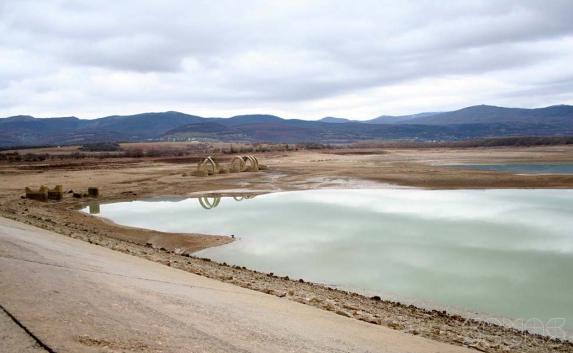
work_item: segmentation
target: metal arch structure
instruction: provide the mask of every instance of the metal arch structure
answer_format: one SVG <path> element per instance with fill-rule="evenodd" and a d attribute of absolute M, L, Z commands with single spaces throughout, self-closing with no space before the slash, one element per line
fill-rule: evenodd
<path fill-rule="evenodd" d="M 246 155 L 248 156 L 244 156 L 240 157 L 245 161 L 245 170 L 248 171 L 258 171 L 259 169 L 259 165 L 258 161 L 255 156 L 250 155 Z M 251 166 L 246 166 L 249 165 Z"/>
<path fill-rule="evenodd" d="M 236 156 L 232 159 L 231 164 L 231 170 L 235 172 L 254 171 L 259 171 L 259 163 L 257 158 L 251 155 L 245 155 L 243 156 Z"/>
<path fill-rule="evenodd" d="M 254 161 L 255 162 L 257 171 L 259 170 L 259 163 L 258 159 L 254 156 L 250 156 Z"/>
<path fill-rule="evenodd" d="M 201 170 L 207 170 L 208 175 L 217 174 L 218 172 L 218 168 L 217 164 L 213 159 L 213 158 L 209 156 L 210 157 L 205 158 L 205 160 L 198 165 L 198 169 Z"/>
<path fill-rule="evenodd" d="M 241 155 L 233 158 L 228 166 L 220 166 L 210 155 L 197 165 L 197 173 L 194 175 L 205 176 L 219 174 L 225 174 L 229 172 L 235 173 L 242 172 L 257 172 L 261 170 L 261 166 L 257 158 L 252 155 Z"/>
<path fill-rule="evenodd" d="M 231 171 L 236 172 L 241 172 L 245 170 L 246 164 L 245 160 L 244 160 L 243 156 L 236 156 L 232 159 L 231 164 Z"/>

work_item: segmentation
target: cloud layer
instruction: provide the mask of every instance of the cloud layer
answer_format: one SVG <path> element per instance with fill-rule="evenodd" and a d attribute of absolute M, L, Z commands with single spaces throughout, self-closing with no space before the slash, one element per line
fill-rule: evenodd
<path fill-rule="evenodd" d="M 538 1 L 288 1 L 156 1 L 138 0 L 116 1 L 0 0 L 0 114 L 67 115 L 95 117 L 113 113 L 125 114 L 146 111 L 178 110 L 208 116 L 224 116 L 242 113 L 263 112 L 315 120 L 326 115 L 366 119 L 383 114 L 400 114 L 451 109 L 480 103 L 529 107 L 573 102 L 573 2 L 568 0 Z"/>

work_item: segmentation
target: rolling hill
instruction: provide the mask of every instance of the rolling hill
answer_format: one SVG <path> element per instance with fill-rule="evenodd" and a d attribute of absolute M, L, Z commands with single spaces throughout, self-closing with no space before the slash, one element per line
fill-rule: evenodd
<path fill-rule="evenodd" d="M 433 112 L 426 112 L 410 115 L 397 116 L 385 115 L 369 120 L 365 121 L 366 123 L 377 124 L 395 124 L 404 123 L 415 119 L 433 115 L 441 113 Z"/>
<path fill-rule="evenodd" d="M 573 106 L 561 105 L 535 109 L 509 108 L 479 105 L 448 112 L 418 114 L 403 116 L 381 116 L 372 120 L 362 121 L 329 117 L 316 121 L 282 118 L 277 116 L 260 114 L 235 116 L 230 118 L 206 118 L 173 111 L 122 116 L 111 116 L 90 120 L 73 117 L 38 118 L 22 115 L 0 119 L 0 147 L 79 144 L 92 142 L 166 140 L 245 141 L 295 143 L 307 142 L 330 143 L 344 143 L 363 140 L 382 139 L 455 140 L 478 138 L 515 136 L 573 136 Z"/>
<path fill-rule="evenodd" d="M 344 118 L 330 117 L 325 117 L 317 121 L 320 121 L 318 122 L 335 123 L 345 123 L 352 122 L 352 120 Z"/>
<path fill-rule="evenodd" d="M 502 124 L 509 123 L 518 124 L 567 125 L 572 123 L 573 117 L 573 106 L 562 105 L 533 109 L 511 108 L 498 107 L 485 105 L 479 105 L 465 108 L 455 111 L 416 116 L 404 122 L 410 124 L 437 125 L 470 124 Z"/>

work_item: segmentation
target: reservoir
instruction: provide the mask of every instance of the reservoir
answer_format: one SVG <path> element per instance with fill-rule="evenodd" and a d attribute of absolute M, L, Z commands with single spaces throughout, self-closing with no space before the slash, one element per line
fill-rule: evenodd
<path fill-rule="evenodd" d="M 563 318 L 568 329 L 573 328 L 573 190 L 522 189 L 490 190 L 431 190 L 413 189 L 337 190 L 331 189 L 272 193 L 253 197 L 249 196 L 143 200 L 99 205 L 99 215 L 120 224 L 169 232 L 192 232 L 208 234 L 235 235 L 236 241 L 226 245 L 200 251 L 195 255 L 254 269 L 307 280 L 393 299 L 455 309 L 517 320 L 538 319 L 545 323 L 549 320 Z"/>

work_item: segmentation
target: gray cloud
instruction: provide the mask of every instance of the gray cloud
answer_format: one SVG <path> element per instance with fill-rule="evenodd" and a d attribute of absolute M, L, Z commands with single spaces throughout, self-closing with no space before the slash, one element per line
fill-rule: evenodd
<path fill-rule="evenodd" d="M 505 103 L 514 105 L 573 103 L 570 83 L 562 84 L 564 77 L 573 75 L 570 63 L 573 59 L 573 1 L 426 1 L 406 2 L 384 1 L 293 1 L 289 2 L 148 0 L 82 2 L 61 0 L 1 0 L 0 5 L 0 111 L 1 115 L 21 114 L 97 116 L 112 113 L 130 113 L 148 110 L 180 110 L 208 115 L 257 111 L 317 118 L 327 114 L 365 118 L 385 113 L 396 114 L 430 110 L 441 110 L 479 103 Z M 424 87 L 436 86 L 435 92 Z"/>

